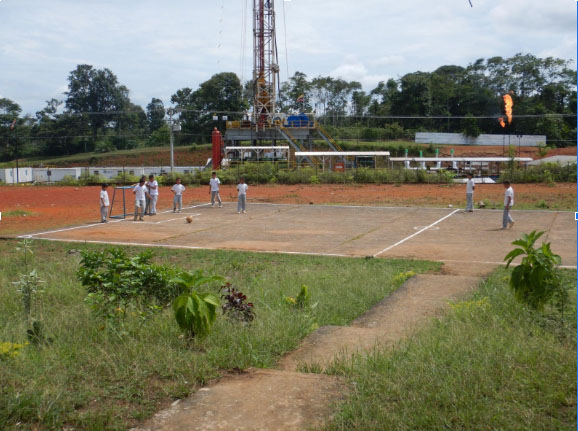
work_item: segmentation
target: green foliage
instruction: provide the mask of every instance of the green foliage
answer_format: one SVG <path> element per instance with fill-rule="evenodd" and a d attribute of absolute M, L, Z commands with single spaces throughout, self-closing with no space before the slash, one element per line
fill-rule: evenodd
<path fill-rule="evenodd" d="M 153 255 L 151 251 L 144 251 L 130 258 L 123 249 L 113 248 L 105 251 L 83 251 L 77 276 L 83 287 L 87 290 L 88 294 L 85 300 L 93 309 L 97 316 L 113 323 L 123 319 L 129 310 L 133 310 L 145 319 L 152 313 L 168 303 L 182 291 L 177 284 L 171 281 L 175 275 L 175 270 L 168 266 L 155 264 L 151 262 Z"/>
<path fill-rule="evenodd" d="M 219 276 L 204 276 L 202 270 L 198 270 L 193 273 L 187 272 L 183 272 L 176 278 L 171 280 L 185 292 L 173 301 L 173 309 L 176 321 L 180 328 L 184 332 L 191 338 L 195 337 L 204 338 L 209 334 L 216 318 L 216 308 L 220 306 L 220 300 L 215 294 L 209 293 L 199 293 L 195 290 L 205 284 L 224 280 Z"/>
<path fill-rule="evenodd" d="M 509 169 L 501 173 L 499 181 L 508 180 L 514 183 L 542 183 L 552 185 L 558 182 L 568 182 L 575 183 L 577 180 L 577 166 L 575 163 L 562 166 L 555 163 L 546 163 L 536 166 L 529 166 L 522 169 Z"/>
<path fill-rule="evenodd" d="M 308 286 L 302 285 L 300 290 L 298 294 L 295 298 L 291 297 L 285 297 L 285 302 L 289 305 L 294 308 L 301 309 L 313 309 L 318 306 L 318 302 L 311 304 L 311 295 Z"/>
<path fill-rule="evenodd" d="M 517 300 L 535 309 L 541 310 L 553 297 L 562 312 L 567 302 L 567 292 L 561 282 L 557 267 L 561 261 L 561 257 L 551 252 L 550 243 L 543 243 L 539 248 L 534 248 L 534 243 L 545 233 L 533 231 L 529 234 L 523 234 L 521 238 L 511 243 L 519 247 L 509 252 L 504 259 L 508 268 L 516 257 L 523 256 L 522 262 L 513 269 L 510 280 L 510 286 L 514 292 Z"/>

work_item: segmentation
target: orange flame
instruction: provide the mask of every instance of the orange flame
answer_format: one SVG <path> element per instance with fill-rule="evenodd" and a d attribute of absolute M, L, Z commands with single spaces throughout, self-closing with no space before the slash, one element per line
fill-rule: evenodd
<path fill-rule="evenodd" d="M 508 124 L 511 124 L 512 120 L 512 108 L 514 104 L 512 98 L 509 93 L 505 95 L 503 95 L 503 97 L 505 108 L 505 113 L 508 120 Z"/>
<path fill-rule="evenodd" d="M 506 125 L 503 117 L 500 117 L 498 120 L 501 126 L 501 127 L 505 128 Z"/>

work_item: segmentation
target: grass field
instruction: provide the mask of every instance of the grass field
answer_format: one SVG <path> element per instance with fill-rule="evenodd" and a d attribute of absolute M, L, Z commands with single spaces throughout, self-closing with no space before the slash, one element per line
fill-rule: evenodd
<path fill-rule="evenodd" d="M 543 314 L 525 309 L 515 301 L 507 285 L 509 271 L 499 268 L 488 278 L 470 300 L 453 304 L 449 313 L 412 338 L 402 342 L 395 350 L 375 352 L 367 358 L 359 357 L 348 363 L 336 364 L 332 372 L 347 376 L 352 386 L 352 396 L 338 407 L 336 417 L 324 431 L 347 430 L 552 430 L 576 430 L 576 271 L 564 271 L 564 281 L 575 288 L 571 291 L 572 308 L 563 320 L 551 310 Z"/>
<path fill-rule="evenodd" d="M 251 325 L 233 323 L 219 316 L 213 333 L 204 341 L 188 342 L 182 338 L 170 310 L 165 309 L 146 322 L 129 315 L 121 331 L 104 330 L 103 322 L 92 313 L 84 301 L 86 293 L 75 277 L 80 257 L 77 250 L 95 250 L 101 247 L 35 242 L 33 264 L 45 282 L 44 293 L 37 295 L 36 316 L 43 322 L 45 334 L 54 341 L 42 347 L 26 346 L 18 357 L 0 360 L 0 430 L 34 429 L 43 430 L 60 430 L 66 427 L 83 430 L 121 430 L 147 417 L 176 399 L 184 397 L 206 382 L 228 372 L 238 372 L 249 367 L 273 367 L 281 354 L 296 348 L 301 339 L 321 325 L 345 325 L 386 296 L 400 283 L 393 280 L 398 273 L 411 270 L 417 272 L 438 269 L 438 264 L 417 261 L 348 259 L 216 251 L 155 250 L 156 261 L 189 269 L 203 269 L 209 274 L 221 274 L 242 290 L 255 305 L 257 317 Z M 24 343 L 27 326 L 20 298 L 13 283 L 23 270 L 14 241 L 4 240 L 0 249 L 0 342 Z M 283 296 L 296 296 L 302 284 L 309 286 L 313 301 L 319 305 L 308 312 L 291 310 Z M 141 250 L 129 247 L 131 254 Z"/>

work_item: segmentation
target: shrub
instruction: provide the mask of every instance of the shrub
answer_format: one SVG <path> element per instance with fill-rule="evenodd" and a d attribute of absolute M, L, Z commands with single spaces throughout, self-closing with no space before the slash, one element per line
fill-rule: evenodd
<path fill-rule="evenodd" d="M 511 243 L 519 247 L 509 252 L 504 259 L 508 267 L 517 256 L 524 256 L 521 263 L 513 269 L 510 279 L 510 286 L 513 290 L 517 300 L 537 310 L 541 310 L 552 298 L 556 298 L 556 304 L 562 311 L 566 304 L 568 294 L 562 284 L 557 268 L 561 261 L 561 257 L 551 252 L 550 243 L 542 243 L 541 247 L 535 249 L 533 244 L 545 233 L 533 231 L 529 234 L 523 234 L 521 238 Z"/>
<path fill-rule="evenodd" d="M 216 309 L 220 304 L 219 298 L 215 295 L 211 293 L 199 293 L 195 290 L 204 284 L 216 281 L 221 281 L 224 279 L 219 276 L 204 276 L 202 271 L 199 270 L 193 273 L 183 272 L 176 278 L 175 277 L 172 281 L 186 291 L 173 301 L 173 309 L 177 323 L 182 330 L 191 338 L 196 336 L 203 338 L 209 334 L 214 322 L 216 318 Z"/>
<path fill-rule="evenodd" d="M 81 251 L 81 260 L 77 275 L 81 283 L 87 290 L 94 303 L 99 303 L 103 306 L 107 305 L 124 310 L 130 304 L 145 307 L 150 303 L 163 305 L 168 303 L 182 291 L 171 281 L 175 274 L 174 270 L 168 266 L 158 265 L 151 262 L 153 255 L 151 251 L 144 251 L 132 257 L 128 256 L 123 249 L 114 248 L 103 251 Z"/>
<path fill-rule="evenodd" d="M 247 322 L 254 320 L 254 307 L 253 303 L 245 302 L 247 299 L 246 295 L 236 289 L 229 283 L 226 284 L 219 289 L 225 293 L 221 295 L 221 298 L 225 300 L 225 304 L 222 305 L 222 309 L 223 313 L 235 319 Z"/>

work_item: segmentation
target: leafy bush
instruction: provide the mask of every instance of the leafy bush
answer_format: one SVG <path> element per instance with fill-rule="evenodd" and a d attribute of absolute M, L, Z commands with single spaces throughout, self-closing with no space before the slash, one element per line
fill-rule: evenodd
<path fill-rule="evenodd" d="M 198 293 L 195 289 L 205 284 L 215 281 L 221 281 L 224 279 L 219 276 L 212 276 L 208 277 L 204 276 L 202 270 L 198 270 L 193 273 L 183 272 L 176 279 L 175 277 L 172 281 L 186 291 L 173 301 L 173 309 L 177 323 L 181 329 L 191 338 L 196 336 L 203 338 L 209 334 L 216 317 L 216 307 L 220 306 L 220 301 L 218 297 L 211 293 Z"/>
<path fill-rule="evenodd" d="M 523 234 L 521 238 L 511 243 L 519 247 L 507 253 L 505 260 L 508 268 L 515 258 L 519 256 L 524 256 L 521 263 L 513 269 L 510 279 L 510 287 L 514 290 L 516 299 L 534 309 L 541 310 L 550 300 L 554 298 L 558 307 L 563 311 L 566 303 L 568 294 L 561 281 L 557 268 L 561 261 L 561 257 L 551 252 L 550 243 L 542 243 L 541 247 L 535 249 L 533 244 L 545 233 L 533 231 L 529 234 Z"/>
<path fill-rule="evenodd" d="M 220 296 L 226 301 L 222 306 L 223 313 L 235 319 L 247 322 L 254 320 L 254 303 L 246 302 L 247 298 L 243 293 L 237 290 L 228 282 L 226 285 L 222 286 L 220 290 L 226 292 Z"/>
<path fill-rule="evenodd" d="M 508 169 L 502 172 L 500 176 L 500 181 L 508 180 L 514 183 L 543 183 L 552 185 L 556 182 L 571 182 L 575 183 L 577 180 L 577 167 L 576 163 L 562 166 L 555 163 L 546 163 L 536 166 L 529 166 L 522 169 L 516 168 Z"/>
<path fill-rule="evenodd" d="M 167 266 L 157 265 L 151 262 L 153 255 L 151 251 L 144 251 L 132 257 L 128 256 L 124 250 L 116 248 L 103 251 L 82 251 L 80 266 L 77 272 L 77 277 L 89 293 L 89 301 L 97 307 L 106 308 L 106 314 L 112 308 L 123 314 L 128 305 L 132 305 L 142 309 L 146 308 L 151 304 L 163 305 L 168 303 L 181 292 L 178 286 L 171 281 L 175 274 L 175 270 Z"/>
<path fill-rule="evenodd" d="M 297 297 L 293 298 L 294 297 L 285 297 L 285 302 L 292 307 L 302 309 L 309 308 L 313 309 L 319 304 L 317 303 L 311 304 L 311 295 L 308 286 L 302 285 Z"/>

